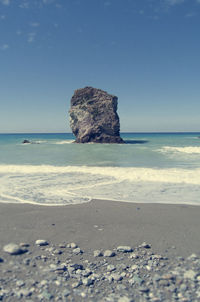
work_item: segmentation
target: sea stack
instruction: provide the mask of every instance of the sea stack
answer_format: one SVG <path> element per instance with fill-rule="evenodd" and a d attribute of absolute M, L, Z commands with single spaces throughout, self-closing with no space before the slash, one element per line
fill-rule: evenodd
<path fill-rule="evenodd" d="M 80 89 L 76 90 L 73 95 L 71 101 L 71 107 L 69 111 L 70 119 L 70 125 L 73 133 L 76 137 L 75 143 L 118 143 L 122 144 L 124 142 L 120 136 L 120 126 L 119 117 L 117 113 L 118 98 L 116 96 L 108 94 L 108 93 L 102 90 L 91 87 L 87 87 Z"/>

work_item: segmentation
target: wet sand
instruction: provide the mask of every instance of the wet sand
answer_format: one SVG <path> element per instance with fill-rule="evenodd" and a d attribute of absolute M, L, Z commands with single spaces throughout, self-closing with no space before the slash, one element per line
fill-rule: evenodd
<path fill-rule="evenodd" d="M 168 257 L 179 256 L 186 257 L 193 253 L 200 254 L 200 207 L 183 205 L 147 204 L 140 204 L 117 202 L 102 200 L 94 200 L 88 203 L 78 205 L 58 206 L 54 207 L 25 204 L 6 204 L 0 203 L 0 256 L 3 254 L 2 249 L 5 244 L 12 242 L 16 243 L 25 242 L 32 244 L 38 239 L 45 239 L 54 244 L 76 242 L 85 251 L 89 250 L 114 248 L 119 245 L 139 246 L 144 241 L 151 245 L 154 252 L 160 253 Z"/>

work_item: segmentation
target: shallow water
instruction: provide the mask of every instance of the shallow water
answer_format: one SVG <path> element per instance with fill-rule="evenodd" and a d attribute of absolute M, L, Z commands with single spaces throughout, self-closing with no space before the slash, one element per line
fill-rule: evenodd
<path fill-rule="evenodd" d="M 200 205 L 200 133 L 163 134 L 159 133 L 125 133 L 121 135 L 127 143 L 123 145 L 95 144 L 74 144 L 72 134 L 0 134 L 0 201 L 22 203 L 27 202 L 47 205 L 54 204 L 72 204 L 86 202 L 94 198 L 118 200 L 134 202 L 183 203 Z M 32 144 L 21 144 L 24 139 L 30 140 Z"/>

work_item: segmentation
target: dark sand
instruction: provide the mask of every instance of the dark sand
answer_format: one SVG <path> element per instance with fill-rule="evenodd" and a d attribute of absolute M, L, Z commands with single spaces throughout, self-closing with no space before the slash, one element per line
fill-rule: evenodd
<path fill-rule="evenodd" d="M 152 250 L 170 257 L 177 256 L 188 256 L 193 253 L 200 254 L 200 207 L 183 205 L 140 204 L 117 202 L 101 200 L 93 200 L 92 202 L 80 205 L 58 206 L 55 207 L 24 204 L 6 204 L 0 203 L 0 245 L 1 253 L 4 245 L 11 242 L 15 243 L 26 242 L 33 245 L 36 239 L 45 239 L 54 244 L 76 242 L 84 251 L 99 249 L 111 249 L 121 245 L 137 246 L 145 241 L 152 245 Z"/>

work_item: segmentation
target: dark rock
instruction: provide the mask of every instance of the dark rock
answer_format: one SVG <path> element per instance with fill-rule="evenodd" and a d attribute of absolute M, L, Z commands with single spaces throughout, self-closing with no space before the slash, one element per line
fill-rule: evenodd
<path fill-rule="evenodd" d="M 73 133 L 76 137 L 76 143 L 87 143 L 91 142 L 98 143 L 124 143 L 120 136 L 120 128 L 119 117 L 117 113 L 117 97 L 109 94 L 102 90 L 90 87 L 85 87 L 85 88 L 76 90 L 71 100 L 71 109 L 69 110 L 70 118 L 70 124 Z"/>
<path fill-rule="evenodd" d="M 22 144 L 23 143 L 24 144 L 28 144 L 32 143 L 28 140 L 27 139 L 23 140 Z"/>

